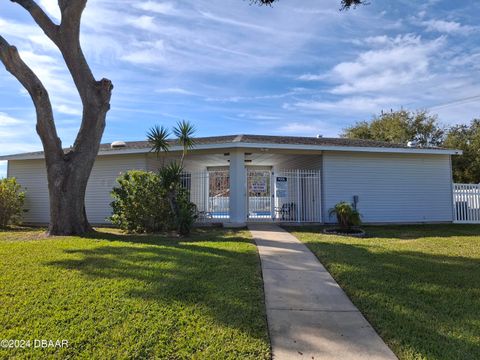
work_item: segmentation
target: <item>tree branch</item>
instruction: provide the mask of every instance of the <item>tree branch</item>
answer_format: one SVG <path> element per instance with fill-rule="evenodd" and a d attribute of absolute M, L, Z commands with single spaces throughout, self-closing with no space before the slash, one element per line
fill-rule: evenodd
<path fill-rule="evenodd" d="M 58 27 L 43 10 L 39 7 L 35 1 L 31 0 L 10 0 L 13 2 L 18 4 L 28 11 L 34 20 L 49 38 L 55 43 L 57 43 L 57 39 Z"/>
<path fill-rule="evenodd" d="M 60 139 L 58 137 L 55 126 L 52 108 L 48 93 L 43 84 L 35 74 L 25 63 L 21 58 L 16 47 L 12 46 L 0 35 L 0 59 L 5 66 L 6 70 L 10 72 L 23 86 L 27 90 L 31 97 L 36 109 L 37 123 L 36 129 L 42 141 L 45 152 L 54 157 L 55 160 L 63 157 L 63 152 Z"/>
<path fill-rule="evenodd" d="M 100 141 L 105 125 L 105 115 L 110 108 L 110 99 L 113 86 L 110 80 L 104 79 L 97 81 L 94 77 L 83 53 L 80 42 L 80 27 L 81 17 L 86 6 L 87 0 L 58 0 L 58 2 L 62 16 L 59 34 L 59 47 L 78 91 L 84 108 L 81 125 L 73 146 L 73 151 L 81 153 L 85 150 L 81 147 L 90 143 L 87 139 L 94 139 Z"/>
<path fill-rule="evenodd" d="M 62 18 L 59 31 L 59 42 L 58 46 L 60 50 L 78 91 L 84 107 L 91 106 L 94 99 L 93 93 L 96 81 L 83 53 L 80 42 L 80 25 L 81 19 L 87 0 L 58 0 Z"/>
<path fill-rule="evenodd" d="M 84 144 L 89 144 L 91 139 L 101 138 L 105 125 L 104 116 L 110 107 L 111 92 L 113 87 L 110 80 L 104 79 L 96 81 L 83 53 L 80 42 L 80 28 L 81 18 L 88 0 L 58 0 L 58 4 L 61 14 L 61 23 L 56 26 L 37 4 L 35 0 L 10 0 L 17 3 L 27 10 L 49 38 L 57 45 L 63 57 L 80 96 L 84 109 L 80 129 L 74 144 L 72 153 L 77 152 L 82 153 Z M 50 114 L 52 129 L 55 130 L 53 115 Z M 48 95 L 42 84 L 42 93 Z M 50 111 L 51 113 L 51 104 L 48 100 Z"/>

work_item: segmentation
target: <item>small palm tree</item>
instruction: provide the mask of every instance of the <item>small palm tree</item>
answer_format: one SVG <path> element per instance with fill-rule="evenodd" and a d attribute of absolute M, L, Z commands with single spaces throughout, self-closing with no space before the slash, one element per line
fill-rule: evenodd
<path fill-rule="evenodd" d="M 184 234 L 189 231 L 192 221 L 193 208 L 188 208 L 188 216 L 184 216 L 185 209 L 181 208 L 179 202 L 179 188 L 181 185 L 181 180 L 182 176 L 184 159 L 189 149 L 195 147 L 195 141 L 193 137 L 196 130 L 192 124 L 186 121 L 182 120 L 173 128 L 173 133 L 177 138 L 178 143 L 182 146 L 182 154 L 180 162 L 173 161 L 167 165 L 163 164 L 159 171 L 161 181 L 160 185 L 166 190 L 167 198 L 176 220 L 179 234 Z M 151 151 L 154 151 L 158 156 L 160 152 L 166 152 L 170 150 L 171 142 L 168 140 L 169 132 L 165 127 L 157 125 L 150 129 L 147 135 L 147 139 L 152 147 Z"/>
<path fill-rule="evenodd" d="M 347 202 L 340 202 L 333 207 L 329 211 L 329 217 L 336 215 L 338 223 L 342 229 L 350 230 L 353 226 L 357 226 L 361 224 L 360 214 L 357 210 L 353 208 L 351 204 Z"/>
<path fill-rule="evenodd" d="M 177 123 L 173 130 L 174 135 L 177 137 L 178 141 L 183 148 L 181 157 L 180 164 L 183 165 L 184 159 L 189 149 L 193 148 L 195 145 L 195 140 L 193 136 L 196 131 L 196 127 L 187 121 L 183 120 Z"/>
<path fill-rule="evenodd" d="M 156 125 L 156 126 L 152 127 L 147 134 L 147 139 L 151 146 L 152 146 L 151 151 L 153 151 L 158 155 L 161 151 L 168 152 L 170 147 L 170 143 L 168 140 L 169 135 L 170 136 L 169 132 L 165 127 Z"/>

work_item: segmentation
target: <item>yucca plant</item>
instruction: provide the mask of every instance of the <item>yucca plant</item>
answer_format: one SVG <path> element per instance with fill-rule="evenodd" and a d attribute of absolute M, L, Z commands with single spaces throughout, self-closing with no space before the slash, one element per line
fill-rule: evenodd
<path fill-rule="evenodd" d="M 159 169 L 160 182 L 161 186 L 167 190 L 172 189 L 181 183 L 181 179 L 183 168 L 178 162 L 174 161 Z"/>
<path fill-rule="evenodd" d="M 151 146 L 152 146 L 151 151 L 154 151 L 158 156 L 161 151 L 165 152 L 169 151 L 170 145 L 168 140 L 169 132 L 165 127 L 156 125 L 157 126 L 152 127 L 147 134 L 147 139 Z"/>
<path fill-rule="evenodd" d="M 182 148 L 182 153 L 180 162 L 173 161 L 167 165 L 163 164 L 159 171 L 160 186 L 165 190 L 166 197 L 177 225 L 177 231 L 181 234 L 186 234 L 188 233 L 195 218 L 195 207 L 184 194 L 186 190 L 182 188 L 181 183 L 184 160 L 188 150 L 195 146 L 195 141 L 193 136 L 196 131 L 196 127 L 187 121 L 183 120 L 177 123 L 173 130 L 173 134 Z M 153 151 L 158 155 L 162 152 L 169 152 L 171 145 L 169 139 L 170 133 L 165 127 L 157 125 L 150 129 L 147 135 L 147 139 L 152 147 L 151 151 Z"/>
<path fill-rule="evenodd" d="M 329 210 L 329 215 L 330 217 L 334 215 L 336 216 L 338 223 L 341 228 L 346 230 L 350 230 L 353 226 L 357 226 L 361 224 L 361 216 L 359 212 L 355 209 L 353 207 L 350 203 L 346 202 L 339 202 L 334 207 Z"/>
<path fill-rule="evenodd" d="M 181 158 L 180 163 L 183 166 L 184 159 L 187 154 L 188 150 L 195 146 L 195 140 L 193 136 L 196 131 L 196 127 L 187 121 L 183 120 L 178 122 L 176 126 L 173 129 L 173 134 L 177 137 L 178 141 L 182 147 L 182 154 Z"/>

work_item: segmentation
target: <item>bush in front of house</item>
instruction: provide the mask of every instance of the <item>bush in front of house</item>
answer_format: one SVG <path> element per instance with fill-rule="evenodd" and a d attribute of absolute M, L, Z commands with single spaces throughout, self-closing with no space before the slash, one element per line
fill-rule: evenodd
<path fill-rule="evenodd" d="M 176 168 L 172 165 L 164 168 L 158 173 L 135 170 L 128 171 L 117 179 L 118 186 L 113 189 L 111 194 L 114 200 L 111 204 L 113 212 L 110 221 L 125 231 L 133 233 L 151 233 L 165 231 L 176 231 L 182 235 L 187 235 L 190 231 L 196 217 L 196 206 L 189 201 L 189 192 L 181 185 L 181 168 Z"/>
<path fill-rule="evenodd" d="M 21 222 L 21 216 L 25 199 L 25 192 L 21 191 L 21 187 L 18 183 L 15 178 L 5 178 L 0 180 L 0 228 L 4 228 L 9 225 L 18 224 Z"/>
<path fill-rule="evenodd" d="M 346 202 L 338 202 L 334 207 L 329 210 L 329 216 L 335 215 L 338 223 L 341 229 L 346 230 L 351 230 L 353 226 L 357 226 L 361 224 L 361 215 L 350 203 Z"/>
<path fill-rule="evenodd" d="M 192 229 L 193 225 L 198 217 L 198 213 L 197 206 L 189 200 L 189 194 L 187 190 L 183 189 L 179 192 L 178 201 L 178 213 L 176 219 L 176 229 L 180 235 L 188 235 Z"/>
<path fill-rule="evenodd" d="M 164 192 L 168 201 L 172 215 L 172 224 L 176 230 L 181 235 L 188 235 L 197 217 L 197 209 L 195 204 L 190 201 L 189 192 L 182 183 L 182 179 L 183 167 L 181 163 L 173 162 L 160 168 L 158 175 L 160 181 L 160 185 Z"/>
<path fill-rule="evenodd" d="M 117 178 L 118 186 L 113 189 L 111 195 L 114 200 L 111 204 L 112 210 L 111 222 L 125 231 L 135 233 L 155 232 L 165 230 L 165 219 L 170 216 L 168 205 L 165 199 L 165 195 L 160 186 L 158 175 L 152 172 L 148 172 L 135 170 L 131 170 L 123 174 Z"/>

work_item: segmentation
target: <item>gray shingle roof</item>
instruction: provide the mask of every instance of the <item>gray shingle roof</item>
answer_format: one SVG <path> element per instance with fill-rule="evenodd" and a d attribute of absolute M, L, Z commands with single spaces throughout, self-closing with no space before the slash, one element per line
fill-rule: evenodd
<path fill-rule="evenodd" d="M 207 145 L 236 143 L 257 144 L 274 144 L 324 146 L 335 147 L 378 148 L 405 149 L 410 148 L 405 144 L 392 143 L 386 142 L 369 140 L 338 138 L 283 136 L 259 135 L 250 135 L 234 135 L 203 137 L 199 137 L 195 139 L 197 145 Z M 131 141 L 126 143 L 126 147 L 112 148 L 110 143 L 101 144 L 100 148 L 100 152 L 123 151 L 130 149 L 135 149 L 149 151 L 151 147 L 148 141 Z M 44 152 L 35 152 L 20 154 L 24 157 L 29 156 L 40 156 Z M 171 140 L 172 145 L 178 144 L 175 140 Z M 4 159 L 10 156 L 2 156 Z M 439 148 L 432 148 L 435 149 L 442 150 Z"/>
<path fill-rule="evenodd" d="M 394 143 L 370 140 L 340 138 L 336 138 L 285 136 L 255 135 L 250 135 L 235 135 L 204 137 L 200 137 L 195 139 L 197 145 L 221 144 L 236 143 L 251 143 L 278 144 L 301 145 L 325 146 L 358 147 L 370 147 L 393 148 L 408 148 L 407 144 Z M 133 142 L 126 142 L 126 148 L 135 149 L 150 149 L 150 144 L 146 141 L 135 141 Z M 101 151 L 118 150 L 110 148 L 110 144 L 101 144 Z M 174 145 L 179 144 L 172 139 L 171 144 Z"/>

